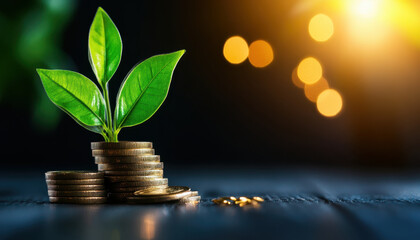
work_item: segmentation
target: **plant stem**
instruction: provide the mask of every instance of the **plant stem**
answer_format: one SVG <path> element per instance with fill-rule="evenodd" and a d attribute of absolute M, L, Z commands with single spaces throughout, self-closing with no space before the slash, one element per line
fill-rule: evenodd
<path fill-rule="evenodd" d="M 108 86 L 106 83 L 105 87 L 102 87 L 106 103 L 107 118 L 108 134 L 109 139 L 104 139 L 107 141 L 116 142 L 118 141 L 115 134 L 114 133 L 113 127 L 112 120 L 111 108 L 109 98 Z"/>

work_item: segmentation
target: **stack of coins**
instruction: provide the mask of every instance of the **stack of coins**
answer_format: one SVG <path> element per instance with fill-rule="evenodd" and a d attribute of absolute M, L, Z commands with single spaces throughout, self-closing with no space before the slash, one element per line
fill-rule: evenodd
<path fill-rule="evenodd" d="M 84 204 L 94 204 L 105 203 L 107 200 L 107 193 L 104 184 L 104 174 L 100 172 L 82 171 L 50 171 L 45 173 L 46 180 L 48 191 L 49 199 L 51 203 L 61 203 Z"/>
<path fill-rule="evenodd" d="M 155 154 L 152 142 L 93 142 L 91 145 L 93 155 L 99 171 L 103 172 L 108 193 L 108 198 L 113 202 L 126 202 L 128 197 L 134 197 L 134 191 L 143 190 L 150 187 L 157 188 L 164 188 L 168 186 L 168 179 L 163 178 L 163 164 L 160 160 L 160 156 Z"/>

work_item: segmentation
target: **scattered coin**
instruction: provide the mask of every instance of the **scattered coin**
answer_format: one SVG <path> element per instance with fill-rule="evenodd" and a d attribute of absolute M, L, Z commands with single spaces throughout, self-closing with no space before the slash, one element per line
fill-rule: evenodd
<path fill-rule="evenodd" d="M 106 203 L 107 199 L 106 197 L 49 197 L 50 202 L 53 203 L 62 203 L 81 204 L 99 204 Z"/>
<path fill-rule="evenodd" d="M 154 149 L 146 148 L 142 148 L 138 149 L 100 149 L 92 150 L 92 153 L 94 157 L 99 156 L 129 156 L 148 155 L 154 155 L 155 153 Z"/>
<path fill-rule="evenodd" d="M 260 197 L 257 196 L 253 197 L 244 197 L 242 196 L 238 198 L 231 196 L 229 197 L 219 197 L 221 198 L 212 199 L 212 203 L 213 202 L 218 205 L 237 205 L 241 207 L 248 205 L 258 206 L 260 202 L 262 202 L 265 200 Z"/>
<path fill-rule="evenodd" d="M 156 196 L 160 196 L 167 195 L 176 194 L 189 191 L 192 190 L 188 187 L 180 186 L 169 186 L 165 188 L 160 188 L 152 187 L 134 192 L 134 195 L 138 196 L 149 197 Z"/>
<path fill-rule="evenodd" d="M 107 157 L 95 157 L 95 163 L 98 164 L 137 164 L 155 162 L 159 162 L 160 160 L 160 156 L 158 155 L 140 155 L 136 156 L 127 156 Z"/>
<path fill-rule="evenodd" d="M 105 189 L 105 186 L 103 184 L 97 185 L 61 185 L 47 184 L 47 186 L 48 190 L 67 191 L 76 191 L 95 190 L 101 190 Z"/>
<path fill-rule="evenodd" d="M 50 197 L 107 197 L 107 192 L 104 190 L 96 190 L 76 191 L 65 191 L 50 190 L 49 189 L 48 194 Z"/>
<path fill-rule="evenodd" d="M 153 163 L 133 164 L 98 164 L 98 169 L 99 171 L 118 170 L 146 170 L 159 169 L 163 169 L 163 164 L 162 162 L 156 162 L 158 163 Z"/>
<path fill-rule="evenodd" d="M 104 184 L 104 180 L 103 178 L 101 179 L 80 179 L 62 180 L 46 180 L 47 184 L 60 185 L 78 185 L 76 184 L 85 185 L 99 185 Z"/>
<path fill-rule="evenodd" d="M 86 171 L 50 171 L 45 173 L 45 175 L 46 179 L 51 180 L 66 180 L 73 179 L 71 180 L 80 179 L 100 179 L 104 177 L 104 173 L 100 172 Z"/>
<path fill-rule="evenodd" d="M 121 141 L 117 142 L 92 142 L 91 144 L 91 148 L 92 150 L 101 149 L 127 149 L 146 148 L 153 148 L 153 146 L 152 142 L 132 142 Z"/>

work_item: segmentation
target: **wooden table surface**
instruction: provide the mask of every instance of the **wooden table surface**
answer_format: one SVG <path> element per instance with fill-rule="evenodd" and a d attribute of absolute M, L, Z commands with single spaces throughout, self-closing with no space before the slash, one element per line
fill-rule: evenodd
<path fill-rule="evenodd" d="M 0 239 L 110 239 L 114 240 L 127 239 L 295 239 L 420 239 L 420 175 L 413 173 L 390 174 L 366 172 L 349 172 L 333 170 L 274 169 L 266 170 L 258 169 L 228 170 L 221 168 L 208 168 L 199 171 L 192 169 L 167 169 L 164 175 L 169 178 L 170 185 L 186 185 L 199 191 L 204 200 L 196 207 L 170 204 L 150 205 L 74 205 L 52 204 L 48 202 L 46 187 L 42 171 L 19 172 L 11 171 L 2 171 L 0 175 Z M 258 207 L 222 207 L 214 205 L 210 200 L 216 196 L 258 195 L 267 200 Z"/>

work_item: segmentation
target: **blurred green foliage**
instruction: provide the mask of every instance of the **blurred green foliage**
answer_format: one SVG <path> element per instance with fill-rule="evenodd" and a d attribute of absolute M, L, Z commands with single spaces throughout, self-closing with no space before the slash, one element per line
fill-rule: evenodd
<path fill-rule="evenodd" d="M 30 111 L 32 115 L 32 121 L 37 130 L 45 131 L 54 129 L 57 125 L 61 114 L 57 108 L 50 102 L 43 89 L 36 74 L 35 67 L 58 68 L 70 67 L 72 64 L 70 59 L 61 49 L 63 30 L 73 14 L 75 7 L 76 1 L 72 0 L 34 0 L 24 3 L 17 1 L 9 1 L 3 5 L 0 11 L 0 28 L 3 34 L 0 40 L 0 71 L 1 75 L 0 84 L 0 104 L 5 104 L 10 105 L 15 108 L 19 108 L 25 111 Z"/>

